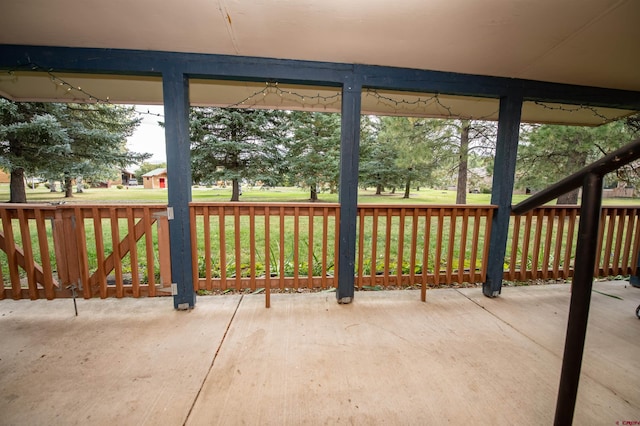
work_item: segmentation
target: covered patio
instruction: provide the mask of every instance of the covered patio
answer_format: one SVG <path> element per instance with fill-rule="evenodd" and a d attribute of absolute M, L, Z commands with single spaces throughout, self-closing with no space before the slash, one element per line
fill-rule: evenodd
<path fill-rule="evenodd" d="M 597 125 L 640 111 L 640 56 L 634 54 L 640 34 L 640 4 L 632 0 L 603 0 L 556 2 L 491 0 L 451 2 L 285 1 L 140 2 L 52 2 L 38 0 L 11 4 L 0 18 L 0 95 L 16 101 L 44 101 L 164 104 L 167 143 L 168 207 L 173 307 L 188 313 L 170 311 L 163 300 L 84 300 L 79 318 L 72 317 L 70 300 L 2 302 L 2 346 L 1 410 L 8 423 L 50 423 L 54 418 L 69 423 L 290 423 L 426 423 L 543 424 L 551 422 L 568 307 L 569 286 L 508 288 L 501 295 L 520 125 L 525 122 Z M 197 309 L 192 257 L 191 174 L 188 111 L 190 105 L 340 111 L 342 118 L 337 287 L 335 293 L 292 296 L 274 294 L 274 309 L 264 310 L 259 295 L 201 299 Z M 486 275 L 481 289 L 435 290 L 425 305 L 410 292 L 359 293 L 354 301 L 358 211 L 359 122 L 362 114 L 406 115 L 476 120 L 489 119 L 498 121 Z M 639 421 L 638 387 L 636 290 L 617 283 L 597 284 L 575 420 L 585 424 Z"/>
<path fill-rule="evenodd" d="M 428 304 L 420 302 L 419 291 L 359 292 L 357 303 L 339 307 L 331 293 L 273 295 L 273 308 L 265 310 L 261 294 L 200 297 L 197 309 L 185 313 L 171 310 L 164 299 L 78 300 L 78 317 L 74 316 L 72 300 L 4 301 L 0 304 L 0 423 L 10 425 L 61 424 L 177 425 L 246 424 L 445 424 L 539 425 L 552 424 L 571 288 L 568 284 L 504 288 L 501 298 L 485 298 L 477 288 L 431 290 Z M 580 388 L 575 411 L 575 424 L 633 424 L 640 419 L 640 342 L 635 308 L 640 302 L 640 291 L 625 281 L 595 282 Z"/>

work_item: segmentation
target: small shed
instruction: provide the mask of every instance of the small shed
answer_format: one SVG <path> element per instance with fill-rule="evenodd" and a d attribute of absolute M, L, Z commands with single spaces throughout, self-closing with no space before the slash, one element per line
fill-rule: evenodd
<path fill-rule="evenodd" d="M 156 189 L 158 188 L 163 189 L 167 187 L 167 168 L 157 168 L 147 173 L 142 175 L 143 183 L 145 189 Z"/>

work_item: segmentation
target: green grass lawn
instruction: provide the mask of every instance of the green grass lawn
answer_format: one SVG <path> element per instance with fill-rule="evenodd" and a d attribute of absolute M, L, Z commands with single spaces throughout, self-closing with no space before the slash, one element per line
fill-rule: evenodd
<path fill-rule="evenodd" d="M 27 198 L 30 203 L 58 202 L 63 201 L 70 203 L 167 203 L 167 189 L 145 189 L 141 186 L 118 189 L 117 187 L 108 188 L 89 188 L 80 194 L 74 193 L 74 198 L 65 198 L 62 192 L 52 193 L 41 184 L 37 189 L 27 189 Z M 359 190 L 358 203 L 405 204 L 455 204 L 455 191 L 428 189 L 413 190 L 409 199 L 402 199 L 402 192 L 394 194 L 388 193 L 376 196 L 373 190 Z M 240 200 L 247 202 L 309 202 L 309 191 L 295 187 L 279 187 L 267 189 L 244 187 Z M 207 188 L 193 186 L 192 191 L 192 201 L 207 202 L 224 202 L 229 201 L 231 194 L 231 188 Z M 467 204 L 490 204 L 491 194 L 467 194 Z M 640 199 L 619 198 L 617 199 L 604 199 L 603 203 L 609 205 L 636 205 L 640 204 Z M 5 202 L 9 199 L 9 184 L 0 184 L 0 201 Z M 319 196 L 321 202 L 338 202 L 338 194 L 322 193 Z M 517 194 L 512 197 L 515 204 L 525 199 L 527 195 Z"/>

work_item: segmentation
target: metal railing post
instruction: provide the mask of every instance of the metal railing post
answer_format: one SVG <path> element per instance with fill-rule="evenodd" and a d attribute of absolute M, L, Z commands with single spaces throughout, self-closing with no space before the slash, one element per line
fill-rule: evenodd
<path fill-rule="evenodd" d="M 570 306 L 558 396 L 557 400 L 554 425 L 570 425 L 573 419 L 584 349 L 594 272 L 596 254 L 594 249 L 597 245 L 602 196 L 602 189 L 603 177 L 592 173 L 584 177 L 576 254 Z"/>

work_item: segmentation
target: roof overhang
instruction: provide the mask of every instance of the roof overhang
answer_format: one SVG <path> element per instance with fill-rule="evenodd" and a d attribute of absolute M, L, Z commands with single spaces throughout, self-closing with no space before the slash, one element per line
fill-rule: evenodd
<path fill-rule="evenodd" d="M 113 103 L 162 104 L 162 73 L 168 66 L 183 67 L 190 80 L 190 98 L 193 105 L 205 105 L 339 111 L 340 91 L 347 75 L 356 75 L 363 87 L 362 106 L 363 113 L 485 119 L 497 119 L 499 98 L 508 90 L 524 91 L 523 121 L 597 125 L 640 110 L 640 55 L 634 55 L 640 35 L 640 2 L 629 0 L 512 1 L 504 0 L 419 1 L 414 0 L 392 3 L 374 0 L 286 0 L 275 3 L 267 0 L 155 1 L 148 0 L 107 2 L 95 0 L 54 2 L 31 0 L 4 7 L 0 23 L 0 95 L 16 100 L 81 101 L 106 100 Z"/>

